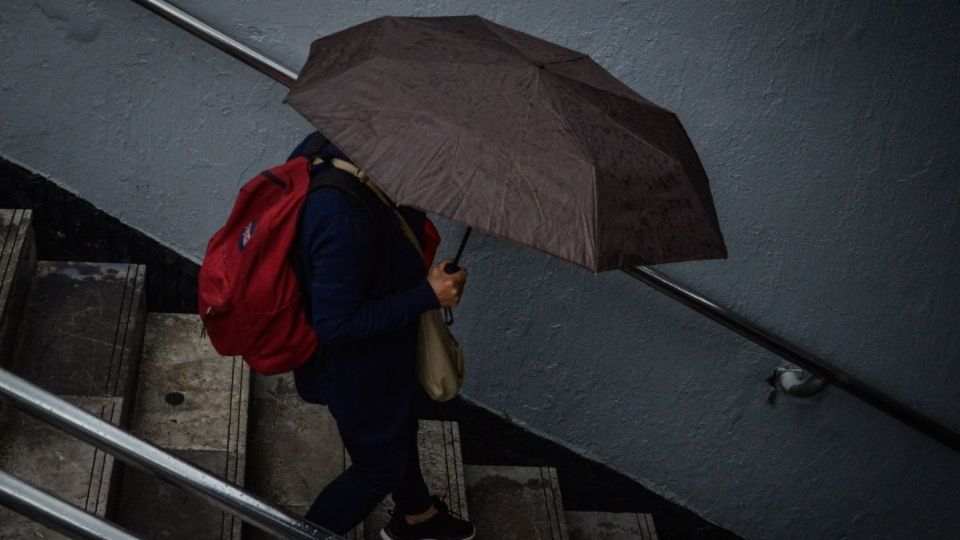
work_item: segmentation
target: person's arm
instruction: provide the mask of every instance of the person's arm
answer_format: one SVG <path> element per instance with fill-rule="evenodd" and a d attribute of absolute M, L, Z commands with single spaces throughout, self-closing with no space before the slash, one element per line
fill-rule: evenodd
<path fill-rule="evenodd" d="M 350 196 L 335 189 L 322 189 L 308 196 L 303 217 L 303 244 L 311 260 L 312 272 L 310 287 L 313 317 L 313 327 L 321 343 L 333 345 L 365 340 L 397 330 L 413 323 L 426 310 L 439 308 L 440 304 L 432 287 L 425 278 L 412 288 L 394 293 L 382 298 L 367 301 L 367 285 L 379 265 L 385 264 L 377 234 L 369 218 Z"/>

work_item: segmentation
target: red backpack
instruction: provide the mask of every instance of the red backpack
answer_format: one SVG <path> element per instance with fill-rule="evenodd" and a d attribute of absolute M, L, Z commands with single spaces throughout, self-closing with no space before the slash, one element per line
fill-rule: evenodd
<path fill-rule="evenodd" d="M 241 355 L 251 368 L 262 374 L 275 374 L 292 370 L 308 360 L 318 346 L 317 339 L 305 315 L 299 284 L 288 256 L 297 232 L 299 216 L 310 187 L 310 179 L 307 158 L 297 157 L 284 164 L 261 173 L 246 183 L 241 189 L 226 223 L 209 241 L 200 270 L 198 284 L 200 317 L 213 345 L 220 355 Z"/>
<path fill-rule="evenodd" d="M 337 184 L 311 182 L 307 157 L 296 157 L 286 163 L 259 174 L 242 187 L 226 223 L 209 241 L 200 270 L 198 284 L 200 317 L 216 351 L 225 356 L 240 355 L 257 372 L 267 375 L 290 371 L 306 362 L 318 347 L 317 338 L 306 316 L 301 287 L 289 255 L 296 238 L 301 210 L 310 191 L 320 186 Z M 424 250 L 425 266 L 429 269 L 440 241 L 436 228 L 427 218 L 424 223 L 424 234 L 427 245 Z"/>

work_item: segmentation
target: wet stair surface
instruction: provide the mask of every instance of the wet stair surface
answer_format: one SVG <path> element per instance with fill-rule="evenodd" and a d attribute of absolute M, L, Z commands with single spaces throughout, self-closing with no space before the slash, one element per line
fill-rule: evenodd
<path fill-rule="evenodd" d="M 109 455 L 62 432 L 10 407 L 4 406 L 0 416 L 0 469 L 24 480 L 92 514 L 102 517 L 106 516 L 111 483 L 114 477 L 114 459 Z M 43 526 L 0 506 L 0 539 L 43 538 L 64 538 L 60 534 L 50 531 Z M 117 425 L 120 421 L 121 400 L 117 398 L 67 397 L 67 401 L 102 419 Z"/>
<path fill-rule="evenodd" d="M 642 540 L 657 540 L 658 538 L 651 514 L 635 513 L 576 512 L 565 512 L 571 540 L 618 540 L 628 538 Z"/>
<path fill-rule="evenodd" d="M 461 457 L 459 431 L 455 421 L 421 421 L 419 435 L 421 466 L 430 491 L 442 497 L 453 512 L 472 520 L 478 528 L 477 539 L 558 540 L 597 540 L 656 539 L 652 516 L 645 514 L 586 512 L 564 512 L 556 471 L 548 467 L 528 467 L 464 465 Z M 297 394 L 291 375 L 267 377 L 254 375 L 255 382 L 251 408 L 248 487 L 257 494 L 299 515 L 303 515 L 322 488 L 350 465 L 350 459 L 337 433 L 336 424 L 326 407 L 304 403 Z M 387 522 L 392 505 L 388 496 L 365 522 L 346 536 L 353 540 L 381 539 L 380 531 Z M 269 538 L 265 533 L 245 527 L 245 538 Z"/>
<path fill-rule="evenodd" d="M 327 407 L 304 403 L 296 393 L 291 375 L 264 377 L 252 374 L 240 359 L 219 356 L 201 334 L 196 315 L 145 313 L 144 289 L 145 266 L 131 264 L 36 261 L 29 211 L 0 209 L 0 364 L 39 386 L 165 450 L 298 515 L 303 515 L 321 489 L 351 464 Z M 270 537 L 193 495 L 132 467 L 125 467 L 103 452 L 0 402 L 0 468 L 99 516 L 105 517 L 144 538 L 227 539 Z M 442 497 L 452 511 L 476 523 L 479 539 L 657 539 L 651 515 L 565 511 L 554 468 L 463 465 L 457 422 L 421 420 L 419 438 L 422 469 L 431 492 Z M 0 538 L 61 538 L 59 534 L 0 507 Z M 393 503 L 387 497 L 365 522 L 347 535 L 354 540 L 379 539 Z"/>
<path fill-rule="evenodd" d="M 0 366 L 9 361 L 13 355 L 17 331 L 28 287 L 36 267 L 36 252 L 32 225 L 32 210 L 11 210 L 1 209 L 0 214 L 0 277 Z"/>
<path fill-rule="evenodd" d="M 134 435 L 234 484 L 243 485 L 245 468 L 247 420 L 250 381 L 248 367 L 238 358 L 220 357 L 200 334 L 199 316 L 179 314 L 150 314 L 147 321 L 147 331 L 140 371 L 137 396 L 130 430 Z M 198 538 L 236 539 L 240 537 L 240 521 L 231 514 L 215 509 L 198 497 L 138 469 L 126 468 L 120 491 L 116 521 L 130 531 L 151 538 Z"/>
<path fill-rule="evenodd" d="M 556 470 L 545 467 L 473 466 L 465 467 L 468 490 L 468 501 L 473 511 L 473 520 L 484 538 L 523 538 L 549 540 L 565 540 L 569 538 L 566 527 Z"/>
<path fill-rule="evenodd" d="M 144 268 L 140 265 L 41 261 L 37 263 L 30 282 L 19 325 L 5 320 L 4 325 L 19 326 L 18 339 L 11 359 L 4 362 L 15 373 L 93 414 L 118 426 L 124 426 L 128 419 L 142 339 L 145 312 L 143 300 Z M 113 509 L 119 474 L 117 464 L 112 457 L 6 405 L 0 407 L 0 468 L 99 516 L 109 516 Z M 0 507 L 0 538 L 59 537 L 37 524 Z M 4 307 L 4 317 L 15 316 Z"/>

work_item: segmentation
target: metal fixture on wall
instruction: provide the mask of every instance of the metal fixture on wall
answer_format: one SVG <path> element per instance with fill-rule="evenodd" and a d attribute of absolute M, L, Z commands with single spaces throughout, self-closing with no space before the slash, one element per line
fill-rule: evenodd
<path fill-rule="evenodd" d="M 691 308 L 776 354 L 809 373 L 809 376 L 794 372 L 798 381 L 802 378 L 805 382 L 799 386 L 785 378 L 785 391 L 793 395 L 812 395 L 822 390 L 827 384 L 831 384 L 960 453 L 960 435 L 934 419 L 902 403 L 809 353 L 764 330 L 729 310 L 696 293 L 659 272 L 647 267 L 636 267 L 622 270 L 627 274 Z M 296 80 L 297 74 L 162 0 L 132 0 L 239 60 L 288 87 Z"/>
<path fill-rule="evenodd" d="M 774 373 L 768 380 L 775 389 L 796 397 L 809 397 L 823 390 L 827 384 L 826 380 L 815 376 L 800 368 L 790 367 L 780 367 L 775 369 Z"/>
<path fill-rule="evenodd" d="M 648 267 L 637 267 L 623 270 L 627 274 L 748 339 L 792 363 L 793 366 L 778 368 L 769 381 L 779 390 L 798 397 L 809 397 L 823 390 L 834 370 L 822 360 L 796 346 L 761 328 L 726 308 L 695 292 L 658 271 Z"/>

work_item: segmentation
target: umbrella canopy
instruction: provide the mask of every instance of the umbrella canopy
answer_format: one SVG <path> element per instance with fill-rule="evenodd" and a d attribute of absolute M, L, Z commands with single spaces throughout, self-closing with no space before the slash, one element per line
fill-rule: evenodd
<path fill-rule="evenodd" d="M 595 270 L 727 256 L 704 169 L 677 116 L 640 96 L 585 55 L 475 16 L 426 18 L 385 16 L 314 41 L 307 62 L 285 100 L 367 171 L 396 202 L 425 210 Z"/>

